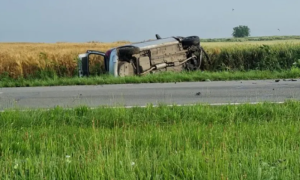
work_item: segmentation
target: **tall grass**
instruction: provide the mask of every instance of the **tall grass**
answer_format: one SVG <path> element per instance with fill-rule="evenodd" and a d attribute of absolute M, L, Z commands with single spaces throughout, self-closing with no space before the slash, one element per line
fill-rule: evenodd
<path fill-rule="evenodd" d="M 279 43 L 281 44 L 265 45 L 266 44 L 260 45 L 255 44 L 239 45 L 239 44 L 210 49 L 208 50 L 212 61 L 212 65 L 205 64 L 206 69 L 213 70 L 267 70 L 285 70 L 291 68 L 293 63 L 300 59 L 300 43 Z"/>
<path fill-rule="evenodd" d="M 157 108 L 153 107 L 125 109 L 126 108 L 100 108 L 92 110 L 86 107 L 79 107 L 73 110 L 64 110 L 58 107 L 49 111 L 33 110 L 28 112 L 18 111 L 6 111 L 0 114 L 0 179 L 299 179 L 300 173 L 299 134 L 300 118 L 300 102 L 288 102 L 284 104 L 272 104 L 266 103 L 255 105 L 248 105 L 215 107 L 203 105 L 184 107 L 167 107 L 163 105 Z"/>

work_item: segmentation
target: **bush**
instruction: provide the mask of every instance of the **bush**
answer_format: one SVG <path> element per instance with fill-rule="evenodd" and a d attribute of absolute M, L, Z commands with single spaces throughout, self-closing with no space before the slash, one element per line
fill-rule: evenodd
<path fill-rule="evenodd" d="M 285 70 L 290 69 L 293 65 L 300 57 L 300 44 L 277 44 L 275 45 L 263 45 L 259 46 L 255 45 L 245 45 L 243 46 L 237 45 L 215 49 L 212 48 L 207 50 L 211 61 L 211 65 L 206 62 L 204 63 L 205 69 L 210 71 L 227 70 L 237 70 L 241 71 L 256 70 Z"/>

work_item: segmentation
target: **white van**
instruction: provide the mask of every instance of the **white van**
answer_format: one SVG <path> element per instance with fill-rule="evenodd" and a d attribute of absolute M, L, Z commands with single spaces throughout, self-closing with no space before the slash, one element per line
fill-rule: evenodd
<path fill-rule="evenodd" d="M 117 77 L 122 76 L 142 75 L 158 71 L 171 71 L 194 70 L 198 70 L 201 68 L 202 60 L 202 53 L 204 52 L 208 60 L 208 57 L 205 51 L 200 45 L 200 40 L 198 36 L 190 36 L 185 38 L 179 36 L 175 37 L 161 38 L 156 34 L 157 39 L 129 44 L 113 48 L 104 53 L 100 51 L 89 50 L 85 53 L 78 55 L 78 66 L 79 76 L 89 76 L 89 56 L 92 54 L 102 56 L 104 57 L 104 68 L 107 73 Z"/>

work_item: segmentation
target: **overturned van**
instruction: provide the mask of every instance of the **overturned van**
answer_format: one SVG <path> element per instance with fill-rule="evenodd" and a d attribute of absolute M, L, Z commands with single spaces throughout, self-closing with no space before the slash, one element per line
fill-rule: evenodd
<path fill-rule="evenodd" d="M 125 45 L 113 48 L 105 52 L 90 50 L 78 56 L 78 66 L 79 76 L 89 76 L 89 59 L 90 55 L 96 55 L 103 56 L 105 73 L 106 72 L 116 77 L 121 76 L 119 77 L 138 75 L 144 75 L 150 73 L 165 71 L 175 71 L 179 72 L 185 70 L 199 70 L 201 67 L 203 57 L 203 53 L 208 58 L 206 53 L 200 44 L 200 38 L 197 36 L 181 37 L 181 36 L 162 38 L 158 35 L 156 35 L 156 39 L 140 42 Z"/>

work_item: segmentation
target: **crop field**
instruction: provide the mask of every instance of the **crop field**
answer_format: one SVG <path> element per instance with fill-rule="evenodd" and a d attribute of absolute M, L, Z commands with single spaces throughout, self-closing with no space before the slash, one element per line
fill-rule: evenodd
<path fill-rule="evenodd" d="M 8 73 L 9 77 L 15 78 L 19 77 L 36 76 L 42 76 L 43 71 L 51 70 L 59 75 L 64 76 L 73 76 L 76 69 L 77 63 L 77 59 L 78 54 L 86 52 L 86 50 L 91 49 L 96 50 L 105 51 L 113 47 L 121 45 L 127 42 L 105 43 L 94 43 L 89 43 L 24 43 L 0 43 L 0 74 Z M 92 59 L 91 64 L 92 67 L 96 65 L 96 63 L 102 63 L 102 59 L 96 60 Z"/>
<path fill-rule="evenodd" d="M 283 104 L 276 104 L 264 103 L 255 105 L 223 106 L 215 106 L 201 105 L 180 107 L 176 106 L 170 107 L 163 105 L 154 108 L 150 105 L 145 108 L 136 107 L 131 109 L 99 107 L 93 110 L 83 106 L 72 110 L 65 110 L 58 107 L 54 108 L 49 111 L 37 110 L 25 111 L 7 111 L 0 113 L 0 179 L 125 179 L 248 179 L 300 179 L 300 155 L 299 151 L 300 139 L 300 102 L 294 101 L 289 101 Z"/>
<path fill-rule="evenodd" d="M 96 50 L 105 51 L 111 48 L 129 43 L 124 41 L 109 43 L 94 42 L 84 43 L 0 43 L 0 78 L 7 77 L 14 79 L 22 78 L 29 79 L 37 79 L 59 77 L 73 77 L 77 75 L 77 58 L 78 54 L 83 53 L 87 50 Z M 278 70 L 289 69 L 296 60 L 300 59 L 300 38 L 296 37 L 268 37 L 261 38 L 262 42 L 259 38 L 240 39 L 240 41 L 233 39 L 220 39 L 214 40 L 220 42 L 208 42 L 213 40 L 203 40 L 202 45 L 207 51 L 211 60 L 211 64 L 204 62 L 204 68 L 209 71 L 221 71 L 225 70 L 234 71 L 263 70 Z M 99 75 L 103 73 L 103 60 L 92 56 L 90 68 L 92 75 Z"/>

